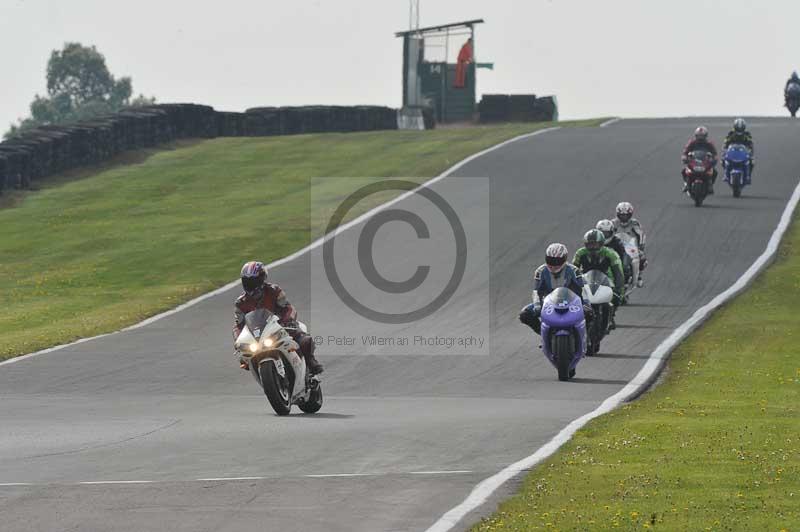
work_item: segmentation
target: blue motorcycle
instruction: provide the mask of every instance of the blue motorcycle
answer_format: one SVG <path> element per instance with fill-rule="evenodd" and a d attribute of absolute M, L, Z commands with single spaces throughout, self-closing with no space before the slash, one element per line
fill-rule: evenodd
<path fill-rule="evenodd" d="M 733 192 L 733 196 L 737 198 L 741 196 L 741 192 L 744 187 L 751 184 L 751 154 L 749 149 L 745 146 L 741 144 L 731 144 L 725 152 L 723 158 L 723 165 L 725 173 L 724 181 L 730 185 Z"/>

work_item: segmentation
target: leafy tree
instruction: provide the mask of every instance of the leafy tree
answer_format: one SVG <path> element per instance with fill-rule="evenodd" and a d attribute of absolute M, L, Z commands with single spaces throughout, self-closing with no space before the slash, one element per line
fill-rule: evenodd
<path fill-rule="evenodd" d="M 115 79 L 106 66 L 105 57 L 93 46 L 87 47 L 77 43 L 65 43 L 63 50 L 53 50 L 47 65 L 47 96 L 36 95 L 30 106 L 30 116 L 12 125 L 4 137 L 9 138 L 20 134 L 29 129 L 48 124 L 56 124 L 85 119 L 117 111 L 124 107 L 150 105 L 155 102 L 155 98 L 147 98 L 141 95 L 132 100 L 132 82 L 130 77 Z"/>

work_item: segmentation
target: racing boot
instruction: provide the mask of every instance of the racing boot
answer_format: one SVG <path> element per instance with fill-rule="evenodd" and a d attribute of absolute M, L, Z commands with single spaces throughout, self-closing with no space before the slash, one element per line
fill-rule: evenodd
<path fill-rule="evenodd" d="M 309 372 L 313 375 L 321 374 L 324 370 L 323 366 L 319 362 L 314 355 L 315 349 L 315 345 L 312 337 L 306 334 L 299 342 L 300 351 L 304 358 Z"/>

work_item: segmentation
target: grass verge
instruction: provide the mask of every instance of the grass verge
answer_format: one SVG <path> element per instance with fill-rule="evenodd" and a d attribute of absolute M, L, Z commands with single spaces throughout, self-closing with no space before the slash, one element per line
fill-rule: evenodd
<path fill-rule="evenodd" d="M 252 138 L 226 138 L 186 144 L 179 149 L 156 151 L 147 156 L 127 160 L 136 163 L 100 170 L 92 175 L 67 176 L 49 181 L 43 190 L 13 196 L 0 211 L 0 360 L 85 337 L 113 331 L 165 310 L 235 279 L 242 262 L 255 256 L 268 263 L 306 245 L 321 219 L 309 217 L 309 182 L 312 177 L 410 177 L 420 182 L 437 174 L 471 154 L 515 136 L 554 125 L 541 123 L 433 130 L 425 132 L 401 131 Z M 352 217 L 394 195 L 373 195 L 353 209 Z M 596 126 L 603 120 L 558 123 L 562 126 Z M 331 203 L 341 199 L 336 190 L 330 190 Z"/>
<path fill-rule="evenodd" d="M 800 224 L 794 222 L 784 239 L 776 262 L 745 292 L 718 312 L 673 353 L 665 381 L 641 399 L 588 423 L 557 453 L 529 473 L 519 493 L 501 505 L 496 513 L 473 527 L 473 532 L 504 530 L 720 530 L 765 531 L 800 530 L 800 329 L 796 303 L 800 298 Z"/>

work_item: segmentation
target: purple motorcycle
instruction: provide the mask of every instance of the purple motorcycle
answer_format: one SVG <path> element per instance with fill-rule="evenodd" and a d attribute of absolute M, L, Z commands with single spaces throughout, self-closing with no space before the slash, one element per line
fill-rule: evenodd
<path fill-rule="evenodd" d="M 587 346 L 587 336 L 582 301 L 580 297 L 567 288 L 562 287 L 553 291 L 544 299 L 541 314 L 541 328 L 542 348 L 549 361 L 557 368 L 559 381 L 567 381 L 575 375 L 575 368 L 580 359 L 586 354 Z"/>

